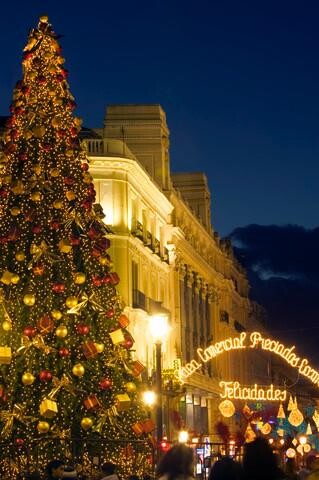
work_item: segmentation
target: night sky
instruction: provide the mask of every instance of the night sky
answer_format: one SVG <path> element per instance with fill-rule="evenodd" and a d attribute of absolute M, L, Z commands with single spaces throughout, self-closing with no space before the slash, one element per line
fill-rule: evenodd
<path fill-rule="evenodd" d="M 93 2 L 57 1 L 4 2 L 1 6 L 0 27 L 1 48 L 0 101 L 0 115 L 7 115 L 14 84 L 21 76 L 21 53 L 26 42 L 28 29 L 36 25 L 40 14 L 48 14 L 56 32 L 60 34 L 71 90 L 78 103 L 78 115 L 83 116 L 85 127 L 102 127 L 106 104 L 118 103 L 160 103 L 166 112 L 171 135 L 171 166 L 173 171 L 203 170 L 207 175 L 212 193 L 212 216 L 214 228 L 223 236 L 232 233 L 232 238 L 240 248 L 237 252 L 247 268 L 253 285 L 252 295 L 265 304 L 278 328 L 290 328 L 293 332 L 298 322 L 309 319 L 307 332 L 314 336 L 317 320 L 315 304 L 308 315 L 301 305 L 309 305 L 305 296 L 299 303 L 298 315 L 292 321 L 291 295 L 300 290 L 300 281 L 308 296 L 311 283 L 312 301 L 319 297 L 317 243 L 308 240 L 318 238 L 318 224 L 317 207 L 319 199 L 318 177 L 319 167 L 319 3 L 315 1 L 301 1 L 175 0 L 145 0 L 110 2 L 97 0 Z M 307 262 L 294 263 L 294 253 L 283 246 L 279 252 L 285 261 L 278 264 L 278 234 L 298 251 L 298 258 L 306 251 Z M 310 269 L 311 255 L 316 259 Z M 303 348 L 308 344 L 305 336 Z"/>

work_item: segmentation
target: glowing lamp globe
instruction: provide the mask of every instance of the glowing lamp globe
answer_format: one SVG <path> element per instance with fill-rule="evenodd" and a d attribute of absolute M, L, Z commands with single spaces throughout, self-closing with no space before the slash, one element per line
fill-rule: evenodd
<path fill-rule="evenodd" d="M 299 442 L 301 445 L 305 445 L 307 442 L 307 437 L 304 435 L 303 435 L 299 437 Z"/>
<path fill-rule="evenodd" d="M 170 328 L 168 324 L 168 320 L 166 315 L 154 315 L 150 317 L 149 323 L 149 327 L 151 335 L 153 339 L 154 343 L 162 343 L 168 335 Z"/>
<path fill-rule="evenodd" d="M 146 406 L 150 407 L 154 404 L 156 400 L 156 396 L 154 391 L 150 390 L 143 392 L 143 402 Z"/>
<path fill-rule="evenodd" d="M 292 448 L 288 448 L 286 452 L 286 456 L 289 458 L 294 458 L 296 456 L 296 452 L 295 449 Z"/>

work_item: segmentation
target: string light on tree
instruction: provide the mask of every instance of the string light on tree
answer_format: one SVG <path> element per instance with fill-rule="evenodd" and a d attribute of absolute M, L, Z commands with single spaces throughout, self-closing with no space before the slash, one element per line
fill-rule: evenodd
<path fill-rule="evenodd" d="M 24 465 L 28 451 L 28 463 L 44 465 L 51 459 L 65 456 L 64 445 L 77 435 L 81 438 L 83 454 L 88 463 L 93 461 L 87 448 L 92 439 L 98 442 L 101 460 L 117 463 L 122 476 L 146 473 L 151 447 L 146 444 L 150 432 L 145 428 L 138 438 L 146 441 L 142 447 L 134 447 L 137 435 L 132 426 L 148 421 L 148 416 L 139 403 L 139 377 L 144 367 L 132 355 L 133 340 L 129 333 L 115 287 L 119 281 L 108 253 L 110 240 L 99 209 L 94 205 L 96 194 L 88 166 L 87 156 L 79 137 L 82 121 L 73 115 L 76 103 L 69 89 L 68 76 L 58 39 L 46 16 L 42 16 L 37 27 L 31 30 L 23 53 L 22 78 L 15 84 L 9 118 L 6 123 L 3 148 L 0 152 L 0 208 L 3 216 L 0 225 L 0 267 L 1 301 L 7 312 L 1 323 L 4 343 L 0 344 L 0 385 L 11 395 L 5 411 L 0 410 L 0 427 L 2 446 L 0 453 L 0 478 L 8 478 L 6 459 L 11 457 L 13 445 L 19 449 L 20 465 Z M 130 451 L 117 447 L 119 438 L 131 443 Z M 106 435 L 116 442 L 112 445 L 104 439 Z M 120 341 L 111 341 L 115 330 Z"/>

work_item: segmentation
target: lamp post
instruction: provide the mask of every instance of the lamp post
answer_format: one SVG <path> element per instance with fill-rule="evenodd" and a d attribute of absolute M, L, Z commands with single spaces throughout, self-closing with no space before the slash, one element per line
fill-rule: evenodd
<path fill-rule="evenodd" d="M 169 329 L 168 323 L 166 315 L 154 315 L 150 317 L 150 332 L 156 347 L 156 394 L 157 398 L 156 413 L 156 435 L 158 444 L 162 440 L 163 434 L 163 423 L 162 400 L 162 342 L 166 339 Z"/>

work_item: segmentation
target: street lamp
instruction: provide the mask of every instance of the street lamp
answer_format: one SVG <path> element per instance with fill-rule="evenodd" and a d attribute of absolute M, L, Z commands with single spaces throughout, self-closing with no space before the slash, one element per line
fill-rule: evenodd
<path fill-rule="evenodd" d="M 149 328 L 150 326 L 150 332 L 156 347 L 156 388 L 157 400 L 156 417 L 156 421 L 157 441 L 160 442 L 162 438 L 163 434 L 163 423 L 162 400 L 162 368 L 161 364 L 162 358 L 162 343 L 166 338 L 169 331 L 168 319 L 166 315 L 154 315 L 150 317 Z"/>
<path fill-rule="evenodd" d="M 156 395 L 154 391 L 150 390 L 147 390 L 143 392 L 143 403 L 149 408 L 151 408 L 154 404 L 156 400 Z"/>
<path fill-rule="evenodd" d="M 179 433 L 178 438 L 179 443 L 186 443 L 188 441 L 189 437 L 189 435 L 187 431 L 183 430 L 182 429 Z"/>

